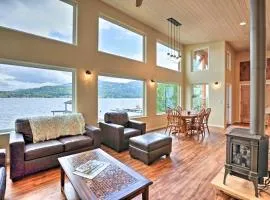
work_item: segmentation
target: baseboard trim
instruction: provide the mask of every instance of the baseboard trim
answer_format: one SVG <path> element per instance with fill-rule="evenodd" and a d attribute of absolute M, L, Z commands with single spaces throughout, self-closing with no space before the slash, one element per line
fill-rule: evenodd
<path fill-rule="evenodd" d="M 147 132 L 153 131 L 166 128 L 166 124 L 165 126 L 161 126 L 148 129 L 147 128 Z"/>
<path fill-rule="evenodd" d="M 222 128 L 225 129 L 225 128 L 224 124 L 223 126 L 221 125 L 209 124 L 209 128 L 210 127 Z"/>

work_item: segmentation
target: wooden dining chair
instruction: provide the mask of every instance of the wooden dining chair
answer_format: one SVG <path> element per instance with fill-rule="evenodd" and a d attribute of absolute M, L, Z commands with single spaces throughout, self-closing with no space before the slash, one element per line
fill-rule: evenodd
<path fill-rule="evenodd" d="M 205 112 L 204 119 L 203 123 L 204 129 L 206 128 L 208 132 L 209 135 L 210 133 L 208 125 L 208 120 L 211 112 L 211 108 L 207 108 Z"/>
<path fill-rule="evenodd" d="M 190 123 L 189 125 L 189 129 L 191 132 L 192 135 L 195 131 L 197 135 L 202 134 L 203 137 L 205 135 L 204 124 L 203 125 L 205 113 L 205 109 L 202 109 L 198 114 L 194 121 L 195 122 Z"/>
<path fill-rule="evenodd" d="M 167 130 L 170 128 L 172 119 L 172 109 L 171 108 L 167 108 L 166 110 L 167 120 L 167 124 L 165 132 L 166 135 Z"/>
<path fill-rule="evenodd" d="M 172 132 L 176 132 L 178 133 L 180 132 L 182 127 L 180 126 L 182 125 L 181 120 L 181 113 L 176 109 L 167 109 L 167 126 L 165 132 L 166 134 L 169 129 L 169 136 Z"/>

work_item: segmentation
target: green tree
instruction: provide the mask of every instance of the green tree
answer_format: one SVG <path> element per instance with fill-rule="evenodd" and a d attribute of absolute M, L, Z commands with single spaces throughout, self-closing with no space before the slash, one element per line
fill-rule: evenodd
<path fill-rule="evenodd" d="M 156 112 L 159 113 L 164 113 L 168 107 L 173 108 L 174 108 L 178 105 L 179 99 L 179 86 L 176 84 L 170 84 L 162 83 L 158 83 L 157 85 L 157 89 L 156 108 Z"/>

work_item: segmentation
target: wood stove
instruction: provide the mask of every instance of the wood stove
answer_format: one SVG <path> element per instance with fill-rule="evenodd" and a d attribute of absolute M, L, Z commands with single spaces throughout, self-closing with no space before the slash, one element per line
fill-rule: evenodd
<path fill-rule="evenodd" d="M 226 178 L 228 174 L 235 175 L 249 180 L 254 183 L 256 197 L 258 197 L 258 184 L 263 184 L 268 186 L 268 184 L 264 182 L 264 177 L 268 176 L 268 136 L 265 135 L 265 95 L 266 73 L 266 0 L 250 0 L 250 56 L 251 60 L 250 87 L 250 129 L 240 128 L 234 128 L 226 135 L 227 139 L 226 152 L 226 159 L 224 179 L 224 185 L 226 182 Z"/>
<path fill-rule="evenodd" d="M 227 139 L 226 150 L 226 159 L 224 179 L 224 185 L 226 182 L 226 178 L 228 174 L 234 175 L 252 181 L 254 185 L 255 191 L 255 196 L 258 197 L 258 184 L 263 184 L 263 177 L 268 176 L 268 136 L 265 136 L 250 134 L 250 129 L 244 128 L 231 128 L 226 135 Z"/>

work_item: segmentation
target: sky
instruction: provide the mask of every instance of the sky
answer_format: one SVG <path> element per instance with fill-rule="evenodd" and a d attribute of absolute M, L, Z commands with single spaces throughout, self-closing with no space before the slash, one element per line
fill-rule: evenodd
<path fill-rule="evenodd" d="M 0 0 L 0 6 L 1 10 L 0 15 L 0 26 L 25 32 L 69 43 L 72 43 L 73 33 L 73 6 L 58 0 Z M 58 71 L 37 69 L 35 68 L 6 65 L 0 63 L 0 91 L 4 91 L 40 87 L 47 85 L 57 85 L 71 83 L 71 73 Z M 100 17 L 99 22 L 99 50 L 108 53 L 125 57 L 139 61 L 143 61 L 144 57 L 143 46 L 144 48 L 144 37 L 140 34 L 122 27 Z M 158 53 L 158 63 L 170 69 L 174 69 L 175 65 L 168 60 L 166 55 L 168 51 L 164 45 L 157 47 Z M 117 82 L 128 82 L 132 80 L 123 79 L 105 78 L 106 81 Z"/>
<path fill-rule="evenodd" d="M 55 39 L 66 42 L 72 43 L 73 21 L 73 6 L 70 5 L 61 1 L 51 0 L 0 0 L 0 6 L 1 10 L 0 15 L 0 25 L 5 27 L 39 35 L 53 39 Z"/>
<path fill-rule="evenodd" d="M 67 84 L 72 83 L 72 73 L 68 72 L 52 70 L 36 68 L 32 68 L 20 66 L 1 64 L 0 65 L 0 91 L 10 91 L 14 90 L 19 89 L 38 88 L 44 86 L 51 86 Z"/>

